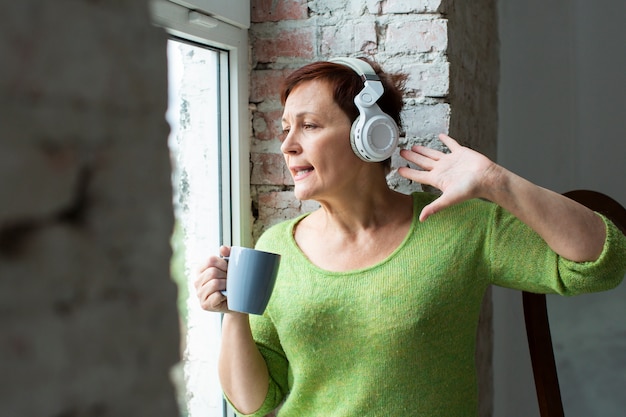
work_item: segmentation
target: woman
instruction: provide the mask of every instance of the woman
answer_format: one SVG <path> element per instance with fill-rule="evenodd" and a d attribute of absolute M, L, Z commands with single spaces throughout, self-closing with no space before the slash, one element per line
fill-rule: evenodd
<path fill-rule="evenodd" d="M 280 416 L 471 416 L 477 414 L 477 393 L 474 363 L 475 334 L 482 297 L 487 287 L 493 284 L 530 291 L 574 294 L 609 289 L 619 284 L 626 270 L 626 239 L 607 219 L 560 195 L 538 187 L 442 134 L 439 139 L 452 151 L 447 154 L 419 146 L 400 151 L 402 157 L 423 169 L 399 168 L 399 174 L 414 181 L 436 187 L 443 192 L 438 198 L 424 192 L 406 196 L 389 189 L 386 182 L 389 162 L 365 162 L 352 151 L 349 138 L 352 123 L 359 114 L 353 102 L 364 83 L 352 69 L 336 63 L 322 62 L 303 67 L 286 78 L 282 95 L 284 105 L 282 151 L 294 181 L 295 198 L 320 202 L 320 209 L 270 228 L 260 239 L 256 248 L 282 253 L 281 268 L 270 304 L 263 316 L 252 316 L 228 311 L 225 297 L 219 292 L 225 288 L 227 262 L 215 255 L 201 268 L 195 287 L 203 309 L 225 313 L 219 374 L 226 397 L 241 414 L 263 416 L 282 404 Z M 396 121 L 400 119 L 403 77 L 384 74 L 378 66 L 372 63 L 386 90 L 377 104 Z M 219 254 L 227 257 L 230 248 L 222 247 Z"/>

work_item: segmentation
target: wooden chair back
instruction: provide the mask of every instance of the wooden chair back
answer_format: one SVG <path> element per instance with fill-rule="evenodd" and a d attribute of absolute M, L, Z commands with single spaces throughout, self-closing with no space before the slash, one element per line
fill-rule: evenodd
<path fill-rule="evenodd" d="M 535 385 L 541 417 L 564 417 L 564 413 L 554 355 L 548 316 L 545 295 L 523 292 L 523 304 L 527 336 L 533 370 Z M 576 190 L 563 194 L 608 218 L 626 235 L 626 209 L 613 199 L 601 193 L 588 190 Z"/>

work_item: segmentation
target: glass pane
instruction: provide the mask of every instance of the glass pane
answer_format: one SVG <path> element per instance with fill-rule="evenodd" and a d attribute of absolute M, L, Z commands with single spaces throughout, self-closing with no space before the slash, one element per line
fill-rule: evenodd
<path fill-rule="evenodd" d="M 183 415 L 194 417 L 220 417 L 224 415 L 223 404 L 216 366 L 220 333 L 220 315 L 206 312 L 200 309 L 193 285 L 195 269 L 210 254 L 215 254 L 223 239 L 222 235 L 223 219 L 221 208 L 224 204 L 221 185 L 229 182 L 221 178 L 223 166 L 228 160 L 222 161 L 221 148 L 221 118 L 220 109 L 227 108 L 220 100 L 228 100 L 227 95 L 221 96 L 220 64 L 228 53 L 170 38 L 168 42 L 169 83 L 169 104 L 166 117 L 171 127 L 169 142 L 172 157 L 173 171 L 174 204 L 176 217 L 176 229 L 172 239 L 174 254 L 172 266 L 172 275 L 179 285 L 179 308 L 181 313 L 182 343 L 182 368 L 176 374 L 180 386 L 186 386 L 186 392 L 182 392 L 180 401 Z"/>

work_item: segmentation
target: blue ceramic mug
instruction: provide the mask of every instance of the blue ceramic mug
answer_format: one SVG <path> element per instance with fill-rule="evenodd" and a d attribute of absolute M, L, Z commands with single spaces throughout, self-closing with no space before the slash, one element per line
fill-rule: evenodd
<path fill-rule="evenodd" d="M 277 254 L 238 246 L 232 246 L 230 254 L 227 258 L 228 264 L 226 290 L 223 294 L 227 296 L 228 310 L 251 314 L 262 315 L 270 299 L 276 279 L 281 257 Z"/>

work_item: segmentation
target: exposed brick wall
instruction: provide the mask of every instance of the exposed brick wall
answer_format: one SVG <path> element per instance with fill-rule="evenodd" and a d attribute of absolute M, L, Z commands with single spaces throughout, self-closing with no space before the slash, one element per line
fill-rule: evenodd
<path fill-rule="evenodd" d="M 151 25 L 145 1 L 121 0 L 110 2 L 22 0 L 2 3 L 0 11 L 0 261 L 0 416 L 40 417 L 81 416 L 177 416 L 178 410 L 168 372 L 179 359 L 179 337 L 175 287 L 169 276 L 170 240 L 173 224 L 169 153 L 167 143 L 168 128 L 163 117 L 167 106 L 167 91 L 165 34 Z"/>
<path fill-rule="evenodd" d="M 178 414 L 167 372 L 178 359 L 176 291 L 169 278 L 169 237 L 173 224 L 167 130 L 163 115 L 167 105 L 165 35 L 150 24 L 145 1 L 83 2 L 24 0 L 2 5 L 0 48 L 0 151 L 0 361 L 4 373 L 0 380 L 0 416 L 134 415 L 171 416 Z M 449 131 L 469 140 L 471 145 L 492 156 L 495 145 L 494 86 L 497 81 L 493 0 L 480 0 L 475 2 L 379 0 L 252 0 L 251 56 L 252 62 L 252 187 L 255 210 L 255 237 L 270 224 L 313 208 L 313 204 L 293 200 L 291 179 L 284 170 L 276 138 L 281 111 L 276 89 L 279 80 L 289 71 L 311 61 L 335 56 L 370 55 L 389 69 L 411 73 L 404 117 L 405 142 L 431 143 L 437 132 Z M 392 176 L 390 184 L 406 191 L 409 185 Z M 483 403 L 489 403 L 488 393 L 482 392 Z M 478 353 L 489 358 L 488 349 Z"/>
<path fill-rule="evenodd" d="M 496 152 L 498 61 L 496 0 L 481 0 L 474 2 L 455 2 L 451 0 L 424 0 L 418 1 L 388 0 L 348 1 L 320 0 L 315 1 L 293 0 L 252 0 L 252 26 L 250 32 L 252 67 L 250 104 L 252 116 L 251 161 L 252 169 L 251 188 L 254 212 L 254 236 L 255 240 L 268 226 L 316 207 L 315 203 L 298 201 L 293 198 L 291 178 L 283 165 L 277 138 L 281 129 L 280 118 L 282 111 L 278 95 L 280 80 L 290 71 L 312 61 L 338 56 L 366 55 L 381 63 L 387 71 L 401 71 L 409 74 L 403 119 L 403 134 L 401 146 L 417 143 L 440 148 L 436 135 L 446 131 L 468 145 L 495 159 Z M 491 296 L 488 292 L 484 302 L 477 357 L 480 383 L 481 416 L 491 416 L 493 390 L 491 383 Z M 418 188 L 392 173 L 388 179 L 391 186 L 405 193 Z M 401 164 L 395 155 L 391 160 L 394 167 Z"/>
<path fill-rule="evenodd" d="M 379 62 L 389 71 L 402 71 L 410 75 L 407 85 L 406 107 L 404 113 L 404 136 L 401 143 L 432 143 L 437 134 L 449 131 L 450 109 L 447 99 L 449 88 L 449 63 L 446 57 L 448 42 L 448 22 L 438 10 L 440 1 L 402 2 L 398 1 L 339 2 L 326 0 L 312 2 L 300 1 L 254 1 L 252 3 L 250 40 L 252 49 L 251 101 L 253 134 L 251 150 L 253 206 L 255 210 L 254 238 L 258 238 L 265 228 L 296 213 L 317 207 L 314 203 L 293 201 L 287 205 L 283 203 L 293 197 L 291 191 L 292 182 L 283 164 L 277 138 L 281 129 L 280 120 L 282 109 L 278 95 L 280 80 L 293 69 L 310 62 L 337 56 L 367 55 Z M 407 192 L 418 187 L 392 174 L 389 180 L 392 186 Z M 272 205 L 272 198 L 281 204 Z M 259 204 L 261 200 L 269 204 Z"/>

